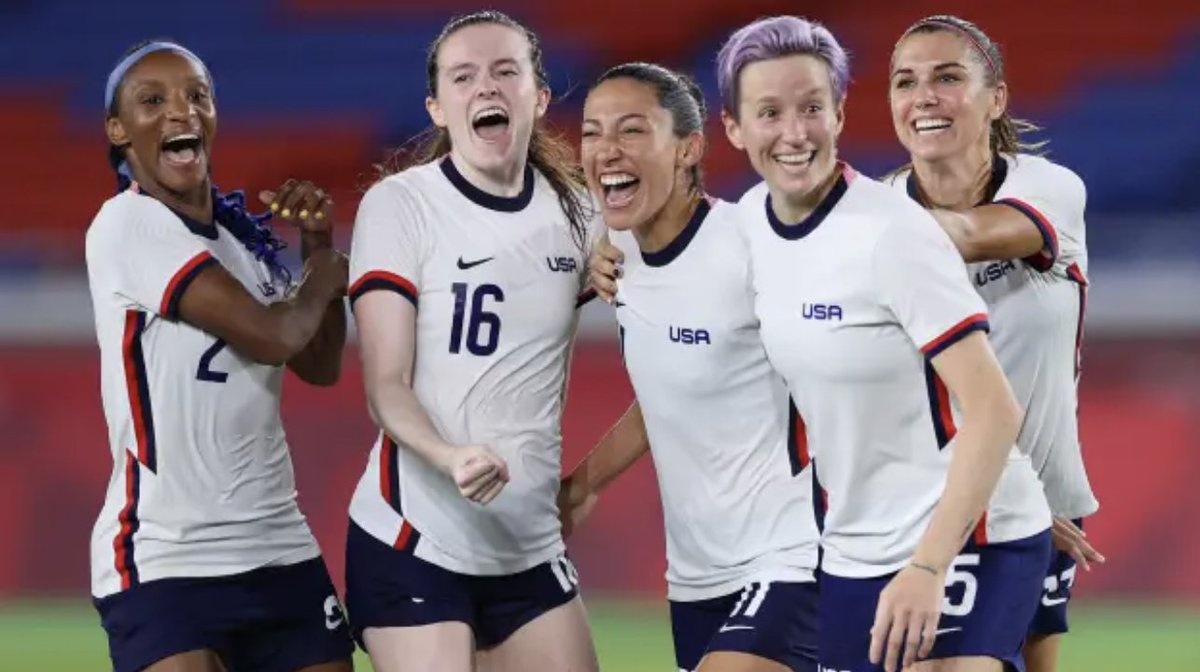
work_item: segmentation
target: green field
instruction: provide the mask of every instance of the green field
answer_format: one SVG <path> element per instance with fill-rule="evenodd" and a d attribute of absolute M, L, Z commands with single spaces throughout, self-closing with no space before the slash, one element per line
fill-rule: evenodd
<path fill-rule="evenodd" d="M 1059 672 L 1200 672 L 1200 608 L 1187 609 L 1145 605 L 1091 605 L 1073 611 L 1073 631 L 1066 643 Z M 108 669 L 106 644 L 95 613 L 85 604 L 58 602 L 0 603 L 0 670 L 28 672 L 92 671 Z M 602 670 L 615 672 L 674 671 L 669 630 L 663 606 L 632 602 L 592 600 L 589 604 Z M 371 670 L 365 656 L 359 659 L 357 670 Z"/>

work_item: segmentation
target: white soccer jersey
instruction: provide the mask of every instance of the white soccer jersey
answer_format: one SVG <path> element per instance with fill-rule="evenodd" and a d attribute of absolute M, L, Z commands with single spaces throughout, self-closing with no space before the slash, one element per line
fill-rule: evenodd
<path fill-rule="evenodd" d="M 556 502 L 561 466 L 561 419 L 568 362 L 590 248 L 581 250 L 550 184 L 537 172 L 526 170 L 524 192 L 510 199 L 491 196 L 466 181 L 448 158 L 392 175 L 371 188 L 361 201 L 354 230 L 351 259 L 351 301 L 372 290 L 396 291 L 418 307 L 413 389 L 440 434 L 452 444 L 488 444 L 507 462 L 511 479 L 497 498 L 484 507 L 462 497 L 452 481 L 418 455 L 381 433 L 352 500 L 351 519 L 374 537 L 400 548 L 413 548 L 416 556 L 455 572 L 476 575 L 511 574 L 544 562 L 563 551 Z"/>
<path fill-rule="evenodd" d="M 218 262 L 264 304 L 281 299 L 287 288 L 272 284 L 269 271 L 227 229 L 186 220 L 152 197 L 128 190 L 106 201 L 87 231 L 86 258 L 101 360 L 101 390 L 114 466 L 102 511 L 94 527 L 91 544 L 92 592 L 98 598 L 155 579 L 233 575 L 268 565 L 291 564 L 316 557 L 320 551 L 297 504 L 293 470 L 279 413 L 283 368 L 258 364 L 237 354 L 220 339 L 177 319 L 178 303 L 188 285 L 204 267 Z"/>
<path fill-rule="evenodd" d="M 992 345 L 1025 413 L 1017 443 L 1030 456 L 1039 475 L 1052 512 L 1067 519 L 1079 518 L 1095 512 L 1099 508 L 1084 467 L 1078 431 L 1077 387 L 1087 286 L 1087 262 L 1084 219 L 1086 191 L 1080 178 L 1068 169 L 1035 155 L 1016 155 L 996 160 L 987 200 L 1008 205 L 1026 214 L 1042 233 L 1046 247 L 1036 255 L 1023 260 L 1003 260 L 968 264 L 969 277 L 989 307 Z M 920 202 L 915 182 L 907 170 L 892 178 L 891 184 Z"/>
<path fill-rule="evenodd" d="M 964 267 L 949 238 L 918 205 L 880 183 L 845 169 L 837 185 L 806 221 L 788 227 L 773 217 L 765 187 L 753 189 L 739 203 L 758 219 L 747 227 L 758 313 L 763 340 L 773 365 L 785 378 L 806 427 L 819 485 L 825 489 L 824 569 L 834 575 L 853 578 L 880 576 L 896 571 L 910 560 L 944 488 L 958 420 L 947 391 L 929 360 L 973 330 L 988 329 L 984 304 L 967 282 Z M 980 542 L 1003 542 L 1035 535 L 1049 526 L 1049 512 L 1028 457 L 1014 449 L 974 537 Z"/>
<path fill-rule="evenodd" d="M 811 472 L 804 435 L 790 435 L 794 416 L 785 384 L 771 368 L 758 333 L 746 252 L 735 205 L 702 202 L 686 228 L 663 251 L 642 253 L 630 231 L 610 231 L 610 240 L 623 251 L 626 260 L 615 303 L 624 360 L 644 417 L 660 488 L 666 527 L 668 597 L 673 601 L 693 601 L 728 595 L 755 581 L 812 581 L 819 537 L 814 516 Z"/>

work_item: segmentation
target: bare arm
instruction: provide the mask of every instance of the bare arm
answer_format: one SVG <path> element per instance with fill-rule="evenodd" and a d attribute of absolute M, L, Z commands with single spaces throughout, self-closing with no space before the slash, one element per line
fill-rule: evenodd
<path fill-rule="evenodd" d="M 182 320 L 222 339 L 235 351 L 261 364 L 280 366 L 288 362 L 307 346 L 319 329 L 331 302 L 345 293 L 347 268 L 344 260 L 326 255 L 312 264 L 310 271 L 293 298 L 267 306 L 258 302 L 240 282 L 219 265 L 210 265 L 199 272 L 183 293 L 178 310 Z"/>
<path fill-rule="evenodd" d="M 317 331 L 305 348 L 288 361 L 288 367 L 304 381 L 314 385 L 326 386 L 335 384 L 340 376 L 343 349 L 345 341 L 346 325 L 345 310 L 342 297 L 339 296 L 328 304 Z M 302 256 L 306 263 L 313 251 L 320 249 L 332 249 L 332 233 L 311 233 L 305 232 L 302 236 Z"/>
<path fill-rule="evenodd" d="M 983 332 L 974 332 L 932 359 L 933 367 L 957 400 L 962 411 L 962 422 L 956 436 L 944 492 L 936 507 L 932 518 L 914 554 L 913 562 L 944 573 L 959 552 L 982 515 L 1004 468 L 1020 426 L 1021 410 Z"/>
<path fill-rule="evenodd" d="M 498 495 L 509 477 L 506 463 L 489 448 L 481 445 L 459 446 L 448 443 L 438 431 L 412 388 L 414 359 L 416 347 L 416 307 L 402 295 L 387 291 L 371 291 L 359 297 L 353 306 L 359 333 L 364 380 L 369 412 L 376 423 L 386 434 L 413 451 L 452 479 L 464 497 L 485 505 Z"/>
<path fill-rule="evenodd" d="M 597 494 L 647 452 L 650 447 L 639 403 L 635 400 L 620 419 L 604 436 L 593 449 L 572 471 L 563 486 L 572 502 L 580 502 L 589 494 Z"/>
<path fill-rule="evenodd" d="M 960 212 L 945 210 L 930 210 L 938 223 L 947 233 L 966 262 L 1024 258 L 1038 253 L 1046 244 L 1043 234 L 1028 216 L 1017 209 L 1003 204 L 988 204 Z"/>

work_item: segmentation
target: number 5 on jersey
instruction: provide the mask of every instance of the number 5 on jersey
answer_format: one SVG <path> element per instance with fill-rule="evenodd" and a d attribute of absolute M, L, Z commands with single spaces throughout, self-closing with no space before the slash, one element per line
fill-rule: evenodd
<path fill-rule="evenodd" d="M 495 352 L 498 346 L 501 327 L 501 320 L 498 314 L 485 310 L 484 303 L 489 297 L 498 303 L 504 301 L 505 297 L 501 288 L 493 284 L 481 284 L 470 293 L 467 283 L 453 283 L 452 288 L 454 295 L 454 311 L 449 346 L 449 353 L 460 354 L 464 338 L 464 322 L 466 322 L 466 349 L 472 354 L 478 356 L 488 356 Z M 485 326 L 487 330 L 485 339 L 482 331 Z M 468 294 L 470 304 L 468 316 Z"/>

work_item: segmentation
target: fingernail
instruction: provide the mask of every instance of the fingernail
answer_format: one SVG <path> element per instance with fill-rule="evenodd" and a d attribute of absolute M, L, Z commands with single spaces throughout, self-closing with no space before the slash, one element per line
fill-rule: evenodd
<path fill-rule="evenodd" d="M 290 209 L 288 209 L 284 208 L 281 213 L 282 217 L 287 218 L 291 217 Z"/>
<path fill-rule="evenodd" d="M 623 273 L 622 267 L 618 266 L 617 265 L 614 272 L 614 276 L 618 278 L 622 277 Z"/>
<path fill-rule="evenodd" d="M 322 211 L 318 211 L 315 215 L 315 219 L 320 220 L 324 219 L 324 214 Z"/>
<path fill-rule="evenodd" d="M 299 218 L 303 219 L 307 219 L 309 214 L 307 210 L 301 210 L 299 214 Z"/>
<path fill-rule="evenodd" d="M 279 204 L 277 203 L 273 203 L 269 206 L 272 212 L 277 212 L 279 209 Z"/>

